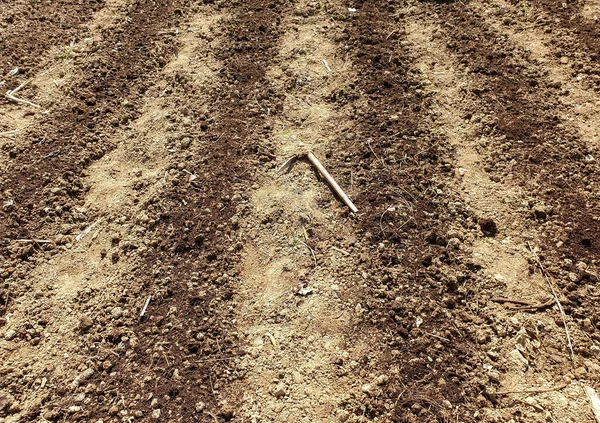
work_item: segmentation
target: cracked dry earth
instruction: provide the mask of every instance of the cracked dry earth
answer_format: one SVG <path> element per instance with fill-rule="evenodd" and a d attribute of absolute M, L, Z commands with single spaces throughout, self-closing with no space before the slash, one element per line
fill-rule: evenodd
<path fill-rule="evenodd" d="M 600 321 L 598 267 L 600 263 L 600 7 L 599 1 L 501 0 L 484 1 L 284 0 L 118 0 L 39 2 L 12 0 L 0 4 L 0 86 L 25 102 L 0 100 L 0 422 L 574 422 L 598 422 L 591 399 L 600 388 Z M 278 172 L 288 158 L 311 150 L 355 203 L 359 211 L 352 214 L 306 159 Z"/>

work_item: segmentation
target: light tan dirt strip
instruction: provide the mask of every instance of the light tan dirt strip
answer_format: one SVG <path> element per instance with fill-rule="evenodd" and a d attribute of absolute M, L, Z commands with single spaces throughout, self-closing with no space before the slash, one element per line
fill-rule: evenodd
<path fill-rule="evenodd" d="M 236 421 L 269 421 L 326 422 L 346 419 L 350 414 L 343 406 L 360 393 L 366 383 L 352 374 L 353 368 L 369 349 L 369 338 L 353 337 L 352 322 L 356 312 L 348 298 L 340 300 L 348 283 L 347 270 L 355 267 L 356 257 L 332 244 L 324 248 L 315 244 L 315 239 L 344 230 L 344 221 L 338 221 L 335 214 L 318 205 L 320 198 L 333 195 L 306 160 L 296 162 L 290 170 L 276 174 L 273 169 L 262 173 L 250 200 L 252 211 L 245 223 L 252 241 L 246 250 L 242 285 L 239 292 L 240 311 L 239 320 L 240 330 L 247 338 L 249 355 L 238 365 L 245 375 L 244 379 L 230 388 L 231 392 L 243 392 Z M 350 78 L 350 65 L 336 54 L 336 48 L 322 29 L 328 25 L 328 13 L 311 2 L 300 2 L 283 24 L 287 31 L 280 41 L 279 53 L 269 71 L 269 78 L 279 90 L 286 93 L 283 113 L 269 124 L 273 126 L 272 144 L 278 161 L 282 163 L 292 156 L 312 151 L 327 165 L 326 157 L 332 146 L 330 141 L 339 131 L 340 118 L 327 102 L 326 96 Z M 342 244 L 353 235 L 339 232 Z M 376 382 L 374 377 L 371 381 L 375 390 Z"/>

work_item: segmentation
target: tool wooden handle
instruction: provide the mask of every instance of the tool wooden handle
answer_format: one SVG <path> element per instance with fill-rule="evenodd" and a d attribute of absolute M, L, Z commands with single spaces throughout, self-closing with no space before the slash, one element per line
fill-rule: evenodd
<path fill-rule="evenodd" d="M 311 151 L 306 155 L 309 160 L 318 170 L 337 194 L 345 203 L 351 210 L 352 212 L 356 213 L 358 210 L 349 198 L 332 177 L 315 156 Z"/>

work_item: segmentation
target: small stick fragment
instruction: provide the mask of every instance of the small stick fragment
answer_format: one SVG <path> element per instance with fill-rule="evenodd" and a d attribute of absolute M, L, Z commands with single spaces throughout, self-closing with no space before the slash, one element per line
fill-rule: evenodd
<path fill-rule="evenodd" d="M 12 95 L 16 94 L 18 92 L 23 88 L 28 85 L 31 81 L 31 79 L 29 79 L 24 82 L 16 88 L 12 90 L 11 89 L 8 93 Z"/>
<path fill-rule="evenodd" d="M 178 35 L 179 33 L 179 29 L 175 28 L 175 29 L 160 31 L 159 30 L 158 35 Z"/>
<path fill-rule="evenodd" d="M 53 242 L 49 240 L 35 239 L 18 239 L 15 241 L 19 242 L 28 243 L 50 243 Z"/>
<path fill-rule="evenodd" d="M 190 175 L 189 182 L 191 182 L 197 179 L 197 175 L 185 169 L 182 170 L 189 175 Z"/>
<path fill-rule="evenodd" d="M 76 241 L 79 241 L 95 227 L 102 219 L 99 219 L 91 225 L 89 226 L 82 232 L 78 235 L 75 237 Z"/>
<path fill-rule="evenodd" d="M 553 298 L 550 298 L 549 300 L 543 303 L 533 304 L 530 306 L 521 306 L 513 307 L 513 310 L 520 311 L 534 311 L 543 310 L 552 306 L 556 303 L 555 302 Z"/>
<path fill-rule="evenodd" d="M 284 162 L 282 166 L 275 172 L 278 173 L 285 169 L 290 167 L 293 161 L 295 161 L 297 158 L 296 154 Z"/>
<path fill-rule="evenodd" d="M 342 249 L 335 246 L 333 246 L 330 248 L 346 256 L 349 256 L 350 254 L 350 253 Z"/>
<path fill-rule="evenodd" d="M 345 193 L 339 186 L 333 178 L 314 155 L 311 151 L 307 155 L 307 157 L 312 164 L 317 168 L 319 172 L 327 181 L 332 188 L 351 210 L 352 212 L 357 213 L 358 209 L 356 207 Z"/>
<path fill-rule="evenodd" d="M 544 408 L 537 404 L 533 402 L 530 402 L 516 398 L 515 401 L 527 406 L 529 406 L 533 408 L 537 411 L 540 412 L 544 411 Z M 528 397 L 531 399 L 534 399 L 530 397 Z"/>
<path fill-rule="evenodd" d="M 21 99 L 14 96 L 12 94 L 9 90 L 5 95 L 8 99 L 15 102 L 24 104 L 32 106 L 37 108 L 41 108 L 41 106 L 31 102 L 27 100 Z"/>
<path fill-rule="evenodd" d="M 367 141 L 367 144 L 370 150 L 377 160 L 379 160 L 384 168 L 388 168 L 387 167 L 384 161 L 376 154 L 371 145 L 369 141 Z"/>
<path fill-rule="evenodd" d="M 222 357 L 218 358 L 206 359 L 196 360 L 197 363 L 211 362 L 214 361 L 225 361 L 234 360 L 239 357 Z"/>
<path fill-rule="evenodd" d="M 533 304 L 529 302 L 521 300 L 505 298 L 503 297 L 494 297 L 496 298 L 491 298 L 490 301 L 500 303 L 512 303 L 521 305 L 530 306 Z"/>
<path fill-rule="evenodd" d="M 214 421 L 218 423 L 219 421 L 219 419 L 211 412 L 206 410 L 202 411 L 212 417 Z M 214 395 L 214 392 L 213 393 Z"/>
<path fill-rule="evenodd" d="M 11 131 L 0 132 L 0 136 L 9 136 L 14 135 L 20 131 L 18 130 L 9 130 Z"/>
<path fill-rule="evenodd" d="M 29 79 L 13 90 L 10 90 L 6 92 L 5 96 L 10 100 L 20 103 L 32 106 L 37 108 L 41 108 L 41 106 L 26 100 L 15 97 L 14 95 L 31 82 L 31 79 Z"/>
<path fill-rule="evenodd" d="M 444 337 L 439 336 L 432 333 L 426 332 L 423 333 L 425 334 L 441 340 L 448 342 L 450 342 L 450 340 Z"/>
<path fill-rule="evenodd" d="M 332 72 L 332 71 L 326 59 L 323 59 L 323 63 L 328 72 Z"/>
<path fill-rule="evenodd" d="M 600 423 L 600 399 L 596 393 L 594 389 L 588 386 L 584 386 L 584 390 L 590 402 L 592 409 L 593 413 L 597 423 Z"/>
<path fill-rule="evenodd" d="M 490 301 L 500 303 L 507 303 L 518 304 L 518 306 L 509 307 L 513 310 L 522 311 L 532 311 L 541 310 L 550 307 L 555 303 L 554 298 L 550 298 L 549 300 L 542 303 L 535 304 L 530 302 L 516 299 L 512 299 L 503 297 L 495 297 L 490 299 Z"/>
<path fill-rule="evenodd" d="M 275 348 L 279 348 L 278 347 L 277 343 L 273 335 L 269 333 L 266 334 L 272 344 Z"/>
<path fill-rule="evenodd" d="M 562 320 L 565 331 L 567 343 L 570 353 L 570 357 L 572 364 L 574 361 L 574 353 L 569 332 L 566 321 L 566 316 L 563 309 L 562 305 L 559 300 L 553 285 L 550 280 L 540 260 L 536 253 L 528 242 L 527 244 L 545 279 L 550 288 L 555 301 L 561 314 Z"/>
<path fill-rule="evenodd" d="M 301 243 L 307 247 L 310 251 L 312 255 L 315 265 L 316 268 L 317 266 L 317 262 L 315 253 L 313 249 L 306 243 L 302 241 L 300 241 Z"/>
<path fill-rule="evenodd" d="M 143 318 L 146 312 L 148 307 L 151 300 L 151 295 L 149 295 L 142 309 L 140 316 L 140 318 Z"/>

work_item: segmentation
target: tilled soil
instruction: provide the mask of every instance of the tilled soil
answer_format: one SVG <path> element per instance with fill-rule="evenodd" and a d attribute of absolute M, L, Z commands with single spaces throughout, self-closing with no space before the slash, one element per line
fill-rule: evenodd
<path fill-rule="evenodd" d="M 0 421 L 131 421 L 342 422 L 379 421 L 594 422 L 594 414 L 584 387 L 599 389 L 600 339 L 598 332 L 599 191 L 598 168 L 600 133 L 600 5 L 593 1 L 568 2 L 495 0 L 490 2 L 336 1 L 145 1 L 113 0 L 104 2 L 6 3 L 0 7 L 3 85 L 8 91 L 27 83 L 15 96 L 40 106 L 3 100 L 0 106 L 0 376 Z M 302 156 L 312 150 L 357 205 L 359 213 L 351 213 Z M 293 155 L 300 155 L 290 168 L 277 171 Z"/>

